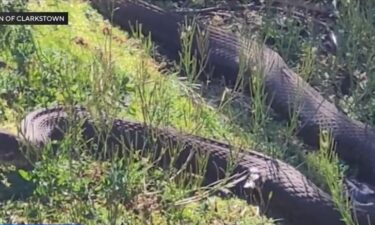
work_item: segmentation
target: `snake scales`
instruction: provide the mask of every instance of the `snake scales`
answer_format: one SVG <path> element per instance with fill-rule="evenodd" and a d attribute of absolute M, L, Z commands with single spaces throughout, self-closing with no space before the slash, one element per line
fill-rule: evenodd
<path fill-rule="evenodd" d="M 214 75 L 223 75 L 229 83 L 236 81 L 239 68 L 240 55 L 244 54 L 250 65 L 259 60 L 263 61 L 266 92 L 275 111 L 287 117 L 291 109 L 298 109 L 299 117 L 302 125 L 300 134 L 309 143 L 316 142 L 320 127 L 330 129 L 337 144 L 336 150 L 343 159 L 361 166 L 361 175 L 370 183 L 374 183 L 374 153 L 372 139 L 374 131 L 361 123 L 350 119 L 343 114 L 332 104 L 327 101 L 317 92 L 289 69 L 278 54 L 264 46 L 256 47 L 257 54 L 254 54 L 255 48 L 248 40 L 237 37 L 225 31 L 212 27 L 205 27 L 208 32 L 209 63 L 215 66 Z M 289 165 L 261 154 L 251 151 L 245 153 L 238 153 L 234 159 L 235 163 L 230 171 L 234 175 L 240 174 L 246 179 L 240 179 L 233 188 L 233 192 L 239 197 L 249 200 L 253 191 L 247 184 L 250 174 L 254 172 L 253 167 L 259 172 L 261 183 L 261 195 L 265 200 L 273 192 L 269 205 L 270 210 L 279 213 L 293 224 L 307 225 L 320 224 L 343 224 L 340 219 L 340 215 L 334 207 L 331 198 L 307 179 L 298 171 Z M 186 161 L 191 161 L 190 167 L 194 168 L 198 166 L 191 158 L 198 158 L 202 155 L 207 157 L 207 162 L 205 178 L 210 182 L 223 178 L 223 171 L 228 170 L 229 161 L 233 158 L 229 146 L 223 143 L 195 136 L 183 134 L 168 128 L 150 128 L 144 124 L 123 120 L 113 120 L 109 134 L 113 137 L 107 140 L 110 144 L 119 144 L 117 138 L 124 139 L 126 149 L 150 149 L 168 161 L 171 157 L 160 150 L 164 147 L 182 147 L 174 166 L 181 167 Z M 37 110 L 27 115 L 20 126 L 24 137 L 18 137 L 5 132 L 0 132 L 0 156 L 2 161 L 12 162 L 23 161 L 24 157 L 20 150 L 25 142 L 41 147 L 50 140 L 61 139 L 63 135 L 58 127 L 65 127 L 69 117 L 65 109 L 61 107 Z M 180 49 L 179 36 L 179 24 L 182 18 L 141 1 L 121 1 L 115 6 L 119 7 L 114 14 L 114 21 L 129 30 L 129 22 L 137 21 L 143 24 L 143 32 L 152 32 L 152 38 L 165 46 L 176 60 Z M 93 127 L 91 120 L 85 120 L 83 127 L 83 136 L 87 139 L 97 139 L 98 134 Z M 374 221 L 374 211 L 353 210 L 356 214 L 360 224 L 367 224 L 368 218 Z M 92 4 L 108 17 L 107 1 L 93 0 Z M 75 108 L 75 114 L 86 115 L 80 108 Z M 295 98 L 290 96 L 298 96 L 304 104 L 296 104 Z M 156 135 L 156 142 L 149 142 L 151 135 Z"/>
<path fill-rule="evenodd" d="M 94 144 L 104 151 L 102 147 L 106 146 L 110 149 L 121 149 L 122 157 L 129 151 L 142 150 L 153 153 L 153 158 L 167 165 L 171 163 L 178 168 L 185 166 L 193 172 L 203 171 L 198 169 L 204 163 L 204 170 L 205 185 L 225 178 L 225 172 L 229 173 L 234 183 L 231 189 L 235 195 L 253 203 L 261 203 L 262 198 L 269 209 L 275 215 L 280 215 L 292 224 L 307 225 L 325 224 L 336 225 L 343 224 L 340 220 L 340 214 L 336 210 L 329 195 L 321 190 L 296 169 L 285 163 L 254 151 L 248 150 L 237 151 L 227 144 L 193 135 L 184 134 L 170 128 L 155 128 L 142 123 L 118 119 L 104 121 L 106 129 L 96 129 L 103 126 L 103 121 L 98 124 L 85 109 L 78 107 L 69 108 L 61 106 L 47 108 L 38 109 L 28 114 L 21 122 L 20 135 L 18 136 L 5 132 L 0 132 L 0 157 L 1 161 L 28 168 L 32 165 L 28 159 L 37 159 L 33 154 L 26 154 L 30 157 L 25 157 L 25 153 L 30 151 L 30 146 L 39 149 L 51 141 L 58 141 L 62 140 L 66 131 L 75 124 L 81 127 L 81 132 L 84 142 Z M 360 224 L 366 224 L 367 218 L 375 218 L 366 208 L 358 207 L 355 212 Z M 163 149 L 177 149 L 174 159 L 169 151 L 163 151 Z M 272 198 L 268 199 L 272 191 Z M 88 145 L 89 150 L 93 145 Z M 106 150 L 106 154 L 112 152 Z"/>
<path fill-rule="evenodd" d="M 214 76 L 225 78 L 228 84 L 233 84 L 237 81 L 240 68 L 239 62 L 244 59 L 249 67 L 256 65 L 262 67 L 265 94 L 274 111 L 286 118 L 290 118 L 290 112 L 297 112 L 300 124 L 298 133 L 305 142 L 314 146 L 318 145 L 320 129 L 329 130 L 335 142 L 336 150 L 339 156 L 350 164 L 355 164 L 359 166 L 359 176 L 368 183 L 375 184 L 375 130 L 363 123 L 353 120 L 347 116 L 289 68 L 279 54 L 264 45 L 260 45 L 253 41 L 216 27 L 199 24 L 202 30 L 207 31 L 208 64 L 214 66 Z M 92 5 L 109 19 L 113 8 L 117 8 L 113 13 L 113 22 L 127 30 L 131 30 L 131 26 L 137 22 L 142 24 L 142 30 L 145 35 L 151 34 L 152 39 L 158 42 L 168 51 L 168 55 L 178 60 L 180 49 L 180 25 L 184 23 L 184 17 L 163 10 L 157 7 L 138 0 L 116 0 L 114 6 L 109 5 L 107 1 L 97 0 L 92 0 Z"/>
<path fill-rule="evenodd" d="M 239 36 L 220 28 L 203 24 L 198 21 L 199 28 L 205 32 L 207 38 L 205 44 L 208 50 L 207 56 L 208 64 L 214 68 L 213 75 L 217 77 L 224 77 L 228 84 L 233 84 L 241 78 L 246 85 L 246 73 L 241 75 L 241 60 L 245 65 L 245 72 L 251 73 L 252 67 L 257 66 L 264 81 L 265 94 L 269 103 L 276 112 L 288 119 L 292 116 L 290 112 L 296 112 L 299 122 L 299 127 L 298 135 L 308 144 L 315 146 L 319 145 L 319 134 L 322 129 L 330 131 L 336 151 L 340 158 L 350 164 L 354 164 L 359 168 L 358 177 L 369 184 L 375 184 L 375 130 L 363 123 L 353 120 L 347 116 L 289 68 L 280 55 L 266 46 L 257 43 L 245 37 Z M 102 0 L 91 0 L 93 6 L 101 13 L 114 23 L 129 31 L 137 23 L 141 24 L 143 34 L 147 35 L 151 34 L 151 38 L 163 46 L 168 52 L 171 58 L 178 60 L 181 49 L 180 34 L 180 29 L 185 20 L 183 16 L 162 9 L 140 0 L 117 0 L 110 4 Z M 193 48 L 199 52 L 199 36 L 193 41 Z"/>

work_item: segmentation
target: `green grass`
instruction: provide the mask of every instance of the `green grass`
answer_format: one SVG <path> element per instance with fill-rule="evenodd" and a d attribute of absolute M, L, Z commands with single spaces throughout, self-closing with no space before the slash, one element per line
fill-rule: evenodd
<path fill-rule="evenodd" d="M 29 27 L 13 26 L 1 27 L 9 33 L 6 44 L 2 45 L 0 57 L 10 68 L 1 70 L 1 115 L 2 127 L 16 132 L 16 126 L 25 113 L 37 107 L 58 104 L 79 104 L 117 116 L 159 125 L 171 126 L 184 131 L 211 137 L 219 137 L 241 142 L 249 142 L 244 138 L 238 138 L 231 130 L 235 127 L 226 123 L 214 109 L 205 105 L 203 101 L 190 98 L 189 85 L 181 84 L 176 75 L 165 76 L 157 72 L 157 66 L 147 54 L 147 44 L 139 40 L 128 38 L 127 34 L 112 27 L 99 16 L 87 3 L 75 1 L 68 2 L 46 1 L 42 3 L 31 1 L 27 6 L 30 10 L 69 11 L 70 26 L 35 26 Z M 177 179 L 171 180 L 176 171 L 165 171 L 152 167 L 149 160 L 137 157 L 124 159 L 114 159 L 107 162 L 98 162 L 84 152 L 73 134 L 65 141 L 56 157 L 48 148 L 43 151 L 41 159 L 30 172 L 20 171 L 9 174 L 10 167 L 3 168 L 3 183 L 0 222 L 80 222 L 84 224 L 173 224 L 202 224 L 239 222 L 243 224 L 272 224 L 258 214 L 256 210 L 243 201 L 232 199 L 226 200 L 210 197 L 198 186 L 199 182 L 192 182 L 187 186 Z M 72 146 L 80 157 L 73 157 L 69 150 Z M 36 186 L 32 193 L 25 193 L 31 190 L 30 186 Z"/>
<path fill-rule="evenodd" d="M 130 38 L 129 34 L 113 27 L 84 1 L 28 1 L 27 8 L 33 11 L 69 11 L 70 26 L 0 26 L 0 32 L 4 33 L 0 40 L 0 60 L 7 64 L 7 68 L 0 68 L 0 127 L 16 132 L 18 123 L 26 113 L 37 107 L 58 104 L 70 105 L 79 104 L 86 106 L 94 112 L 104 112 L 112 116 L 142 121 L 160 126 L 170 126 L 182 131 L 223 140 L 235 145 L 258 150 L 285 161 L 297 167 L 333 196 L 334 201 L 348 224 L 353 224 L 342 196 L 340 182 L 343 171 L 341 164 L 323 145 L 321 151 L 306 157 L 300 149 L 306 149 L 295 136 L 296 118 L 288 124 L 274 121 L 272 110 L 265 104 L 261 80 L 251 77 L 251 89 L 257 95 L 252 99 L 243 99 L 227 90 L 219 93 L 209 93 L 210 97 L 202 98 L 196 91 L 197 76 L 200 72 L 194 65 L 205 65 L 190 56 L 189 34 L 183 39 L 184 47 L 180 68 L 188 78 L 182 82 L 177 73 L 166 76 L 158 71 L 158 64 L 149 56 L 153 47 L 147 38 Z M 208 196 L 212 191 L 200 187 L 200 177 L 191 176 L 184 171 L 164 170 L 153 166 L 149 159 L 135 155 L 125 158 L 113 158 L 108 161 L 98 161 L 88 154 L 73 129 L 69 137 L 62 144 L 56 156 L 47 146 L 33 171 L 18 171 L 11 167 L 0 167 L 0 177 L 2 181 L 0 223 L 41 222 L 77 222 L 88 224 L 277 224 L 258 214 L 257 209 L 236 198 L 224 199 Z M 306 80 L 322 91 L 324 95 L 341 105 L 351 116 L 372 124 L 373 99 L 368 97 L 374 91 L 373 72 L 375 46 L 371 45 L 375 32 L 371 22 L 374 18 L 364 16 L 366 12 L 374 9 L 375 5 L 356 5 L 356 1 L 351 1 L 340 8 L 341 17 L 336 26 L 341 44 L 337 56 L 322 56 L 316 53 L 317 40 L 315 36 L 305 39 L 298 37 L 302 27 L 297 27 L 294 20 L 286 20 L 287 31 L 279 29 L 272 18 L 273 12 L 269 11 L 259 32 L 261 38 L 273 38 L 275 42 L 273 46 L 294 69 Z M 335 92 L 336 71 L 344 67 L 353 75 L 366 73 L 367 82 L 354 87 L 350 96 Z M 0 10 L 9 9 L 17 11 L 24 6 L 13 3 L 0 3 Z M 209 105 L 206 101 L 212 101 L 218 104 Z M 322 137 L 322 143 L 328 141 Z"/>

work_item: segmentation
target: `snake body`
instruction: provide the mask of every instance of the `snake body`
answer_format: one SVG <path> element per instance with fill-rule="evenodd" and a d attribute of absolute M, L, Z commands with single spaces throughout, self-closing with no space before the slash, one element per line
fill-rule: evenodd
<path fill-rule="evenodd" d="M 296 169 L 283 162 L 250 150 L 244 150 L 234 154 L 231 146 L 220 142 L 192 135 L 184 134 L 170 128 L 154 128 L 141 123 L 119 119 L 107 120 L 109 138 L 105 139 L 107 143 L 103 145 L 102 134 L 95 129 L 95 125 L 83 108 L 75 107 L 72 112 L 62 107 L 54 107 L 34 111 L 28 114 L 21 124 L 22 136 L 15 136 L 6 132 L 0 132 L 0 161 L 14 162 L 27 165 L 23 152 L 25 144 L 41 148 L 52 140 L 62 140 L 72 115 L 84 121 L 81 126 L 83 137 L 92 142 L 100 142 L 98 146 L 116 146 L 123 150 L 146 149 L 155 154 L 155 158 L 162 158 L 162 161 L 171 162 L 173 156 L 161 149 L 178 148 L 177 157 L 172 164 L 181 169 L 185 164 L 194 172 L 199 167 L 198 158 L 207 158 L 204 177 L 208 184 L 224 177 L 224 171 L 229 171 L 236 181 L 232 189 L 233 193 L 246 200 L 265 199 L 269 209 L 287 219 L 293 225 L 343 225 L 340 215 L 336 209 L 330 196 L 321 190 Z M 266 93 L 275 111 L 289 118 L 291 109 L 296 109 L 301 123 L 301 136 L 310 143 L 316 142 L 320 127 L 330 129 L 337 144 L 336 150 L 343 159 L 360 165 L 361 173 L 370 183 L 374 183 L 374 147 L 373 143 L 374 131 L 363 124 L 348 118 L 291 70 L 277 53 L 264 46 L 252 45 L 250 41 L 214 27 L 202 26 L 208 33 L 209 64 L 214 66 L 215 76 L 224 76 L 229 83 L 235 83 L 239 69 L 239 62 L 244 55 L 249 65 L 255 65 L 258 60 L 262 62 Z M 114 22 L 129 30 L 129 22 L 133 23 L 137 21 L 143 24 L 143 30 L 145 34 L 151 33 L 154 40 L 164 45 L 172 57 L 177 59 L 181 48 L 179 40 L 179 28 L 183 18 L 141 1 L 124 0 L 115 2 Z M 375 211 L 371 210 L 353 210 L 361 225 L 370 224 L 366 221 L 375 221 Z M 110 16 L 107 1 L 93 0 L 92 5 L 105 15 Z M 258 175 L 260 196 L 250 184 L 254 173 Z M 295 96 L 302 100 L 302 104 L 296 104 Z M 270 192 L 273 196 L 269 200 Z"/>
<path fill-rule="evenodd" d="M 335 208 L 329 195 L 322 191 L 297 170 L 290 165 L 257 152 L 249 150 L 238 151 L 226 144 L 216 141 L 182 133 L 170 128 L 155 128 L 142 123 L 119 119 L 109 120 L 105 122 L 107 129 L 99 130 L 87 112 L 82 107 L 74 107 L 72 111 L 61 106 L 48 108 L 38 109 L 28 114 L 21 123 L 21 135 L 17 136 L 4 132 L 0 132 L 0 154 L 2 161 L 13 162 L 17 165 L 27 165 L 23 153 L 23 146 L 34 146 L 40 148 L 52 141 L 59 141 L 63 139 L 65 133 L 73 123 L 81 126 L 82 136 L 87 143 L 94 143 L 98 146 L 106 146 L 110 149 L 122 149 L 122 156 L 130 151 L 144 150 L 152 153 L 154 158 L 168 165 L 171 163 L 178 168 L 185 166 L 193 172 L 197 172 L 200 164 L 205 164 L 204 171 L 205 184 L 209 184 L 225 177 L 225 172 L 229 173 L 235 182 L 232 191 L 239 197 L 256 203 L 263 199 L 271 212 L 280 215 L 292 224 L 307 225 L 325 224 L 330 225 L 342 225 L 339 214 Z M 360 211 L 355 212 L 364 225 L 368 214 Z M 176 156 L 168 151 L 161 151 L 164 149 L 177 149 Z M 108 134 L 105 139 L 100 139 L 104 133 Z M 255 186 L 248 186 L 252 182 L 256 182 Z M 252 179 L 256 174 L 257 178 Z M 207 161 L 199 160 L 203 158 Z"/>
<path fill-rule="evenodd" d="M 266 46 L 233 33 L 213 26 L 198 23 L 200 29 L 206 32 L 207 36 L 206 43 L 208 50 L 208 64 L 214 68 L 213 74 L 218 77 L 224 77 L 228 84 L 233 84 L 237 81 L 239 72 L 241 68 L 240 61 L 244 60 L 245 64 L 250 71 L 253 66 L 261 67 L 261 72 L 264 83 L 265 94 L 268 101 L 275 111 L 287 119 L 294 115 L 298 115 L 299 125 L 298 135 L 308 144 L 318 146 L 321 129 L 328 130 L 333 138 L 335 149 L 340 158 L 351 164 L 357 165 L 359 170 L 359 178 L 370 184 L 375 184 L 375 129 L 361 122 L 351 119 L 289 68 L 279 54 Z M 142 32 L 146 35 L 151 34 L 152 39 L 162 45 L 168 52 L 170 57 L 178 60 L 181 49 L 180 38 L 180 27 L 185 22 L 184 17 L 139 0 L 116 0 L 112 6 L 103 0 L 92 0 L 92 5 L 107 18 L 111 18 L 114 23 L 129 31 L 137 23 L 142 24 Z M 199 45 L 196 40 L 192 46 L 199 52 Z M 111 17 L 113 8 L 117 8 Z M 248 80 L 245 73 L 244 81 Z"/>

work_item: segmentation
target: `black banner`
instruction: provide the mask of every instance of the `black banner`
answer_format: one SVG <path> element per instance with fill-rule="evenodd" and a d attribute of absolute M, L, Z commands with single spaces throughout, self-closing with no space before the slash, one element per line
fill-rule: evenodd
<path fill-rule="evenodd" d="M 68 25 L 68 12 L 0 12 L 0 25 Z"/>

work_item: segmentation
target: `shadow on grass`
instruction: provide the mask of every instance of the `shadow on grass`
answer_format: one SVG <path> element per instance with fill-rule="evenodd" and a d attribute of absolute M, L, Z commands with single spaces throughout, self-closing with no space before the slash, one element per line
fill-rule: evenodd
<path fill-rule="evenodd" d="M 36 185 L 31 181 L 27 181 L 20 175 L 18 171 L 14 171 L 3 174 L 7 181 L 7 185 L 2 182 L 0 184 L 0 201 L 15 200 L 24 200 L 30 196 L 31 196 L 36 187 Z"/>

